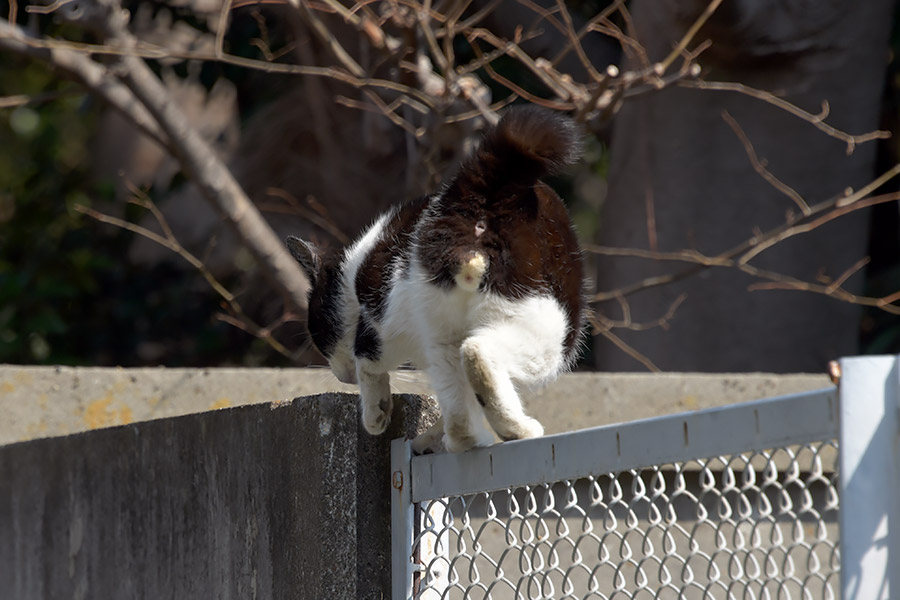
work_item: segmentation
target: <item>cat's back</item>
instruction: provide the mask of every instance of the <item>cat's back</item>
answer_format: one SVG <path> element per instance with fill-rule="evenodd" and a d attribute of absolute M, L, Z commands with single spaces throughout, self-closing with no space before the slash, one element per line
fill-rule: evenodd
<path fill-rule="evenodd" d="M 396 278 L 408 269 L 415 228 L 428 204 L 428 197 L 424 196 L 393 208 L 380 220 L 377 236 L 361 263 L 355 275 L 355 291 L 360 304 L 373 319 L 381 320 L 387 308 L 387 299 L 391 289 L 396 282 Z"/>

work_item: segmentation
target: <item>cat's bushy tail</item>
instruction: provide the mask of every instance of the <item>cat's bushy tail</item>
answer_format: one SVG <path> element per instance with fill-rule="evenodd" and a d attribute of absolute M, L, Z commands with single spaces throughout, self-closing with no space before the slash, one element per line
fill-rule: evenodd
<path fill-rule="evenodd" d="M 567 165 L 577 161 L 581 154 L 581 136 L 574 121 L 558 113 L 532 105 L 508 109 L 496 126 L 488 131 L 475 153 L 464 163 L 457 177 L 460 183 L 480 188 L 494 189 L 510 186 L 532 186 L 543 176 L 556 173 Z"/>

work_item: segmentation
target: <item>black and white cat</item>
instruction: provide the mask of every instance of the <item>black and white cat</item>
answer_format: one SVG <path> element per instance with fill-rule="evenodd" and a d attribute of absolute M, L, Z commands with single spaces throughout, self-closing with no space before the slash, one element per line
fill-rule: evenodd
<path fill-rule="evenodd" d="M 562 200 L 538 179 L 578 159 L 581 142 L 573 121 L 536 106 L 509 109 L 440 193 L 396 207 L 377 219 L 351 246 L 336 254 L 324 255 L 315 246 L 296 237 L 287 238 L 288 247 L 310 277 L 309 334 L 340 382 L 359 384 L 364 427 L 373 435 L 386 429 L 392 408 L 388 371 L 408 362 L 427 372 L 442 413 L 442 425 L 413 442 L 417 452 L 441 446 L 454 453 L 494 442 L 493 435 L 484 427 L 483 416 L 504 441 L 543 435 L 542 424 L 525 414 L 518 392 L 544 385 L 569 367 L 576 357 L 583 321 L 583 274 L 581 253 Z"/>

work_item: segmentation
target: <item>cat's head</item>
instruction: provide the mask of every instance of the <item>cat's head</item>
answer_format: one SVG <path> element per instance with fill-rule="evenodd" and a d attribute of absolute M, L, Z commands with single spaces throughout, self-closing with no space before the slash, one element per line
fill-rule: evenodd
<path fill-rule="evenodd" d="M 332 257 L 326 255 L 314 244 L 290 235 L 286 241 L 287 246 L 293 256 L 303 268 L 311 285 L 308 301 L 308 314 L 307 325 L 311 340 L 319 351 L 328 361 L 330 367 L 336 378 L 343 383 L 356 384 L 356 373 L 351 344 L 347 334 L 347 325 L 343 311 L 344 304 L 343 289 L 339 262 Z"/>

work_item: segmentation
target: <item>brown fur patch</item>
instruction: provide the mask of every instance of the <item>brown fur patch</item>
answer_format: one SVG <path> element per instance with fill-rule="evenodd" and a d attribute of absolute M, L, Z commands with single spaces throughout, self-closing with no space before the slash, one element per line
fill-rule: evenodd
<path fill-rule="evenodd" d="M 386 225 L 381 237 L 362 264 L 357 274 L 355 284 L 357 297 L 360 303 L 374 319 L 379 320 L 383 317 L 387 295 L 390 288 L 391 275 L 396 265 L 408 261 L 410 247 L 415 226 L 427 204 L 427 197 L 423 197 L 400 207 Z"/>
<path fill-rule="evenodd" d="M 471 251 L 480 251 L 487 256 L 489 264 L 482 286 L 487 290 L 512 299 L 522 298 L 538 293 L 549 293 L 558 300 L 567 313 L 570 331 L 565 342 L 567 354 L 574 351 L 582 325 L 583 301 L 583 270 L 581 252 L 562 201 L 550 187 L 541 183 L 524 188 L 507 187 L 502 194 L 481 195 L 458 185 L 447 191 L 426 230 L 420 232 L 419 251 L 420 262 L 439 286 L 450 287 L 460 266 L 459 261 Z M 482 220 L 486 226 L 482 234 L 476 235 L 475 224 Z"/>

